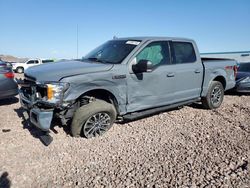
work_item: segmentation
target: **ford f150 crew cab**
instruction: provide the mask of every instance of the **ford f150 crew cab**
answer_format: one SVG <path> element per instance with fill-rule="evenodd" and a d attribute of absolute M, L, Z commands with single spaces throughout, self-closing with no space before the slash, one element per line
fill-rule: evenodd
<path fill-rule="evenodd" d="M 73 136 L 83 136 L 89 138 L 101 135 L 108 130 L 116 120 L 133 119 L 164 111 L 170 108 L 174 108 L 196 102 L 201 101 L 204 107 L 208 109 L 214 109 L 219 107 L 223 101 L 224 91 L 233 88 L 235 84 L 236 61 L 232 60 L 207 58 L 201 59 L 199 53 L 198 49 L 194 41 L 189 39 L 175 38 L 149 37 L 137 37 L 135 38 L 122 38 L 111 40 L 98 47 L 85 56 L 81 61 L 68 61 L 50 64 L 44 64 L 40 66 L 30 68 L 26 71 L 24 80 L 20 83 L 21 87 L 20 92 L 20 102 L 29 114 L 29 119 L 35 126 L 44 131 L 49 131 L 51 124 L 53 118 L 59 118 L 63 125 L 69 125 Z"/>

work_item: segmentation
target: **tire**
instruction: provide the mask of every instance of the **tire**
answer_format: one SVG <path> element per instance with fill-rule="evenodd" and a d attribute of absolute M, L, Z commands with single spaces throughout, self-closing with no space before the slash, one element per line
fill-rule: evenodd
<path fill-rule="evenodd" d="M 221 82 L 217 81 L 212 81 L 208 90 L 207 96 L 203 98 L 202 99 L 202 104 L 204 108 L 209 109 L 215 109 L 220 107 L 223 101 L 224 95 L 224 88 Z"/>
<path fill-rule="evenodd" d="M 105 101 L 96 99 L 96 100 L 85 105 L 81 107 L 74 113 L 73 120 L 71 126 L 71 133 L 73 137 L 77 137 L 82 136 L 89 138 L 99 136 L 103 134 L 109 130 L 112 126 L 116 118 L 117 113 L 115 108 L 113 104 L 108 103 Z"/>
<path fill-rule="evenodd" d="M 24 72 L 24 68 L 22 67 L 17 67 L 16 70 L 17 73 L 22 74 Z"/>

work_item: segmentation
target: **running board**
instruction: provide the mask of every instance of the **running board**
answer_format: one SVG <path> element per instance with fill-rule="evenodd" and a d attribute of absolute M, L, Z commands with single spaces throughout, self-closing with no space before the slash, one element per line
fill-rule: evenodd
<path fill-rule="evenodd" d="M 133 120 L 149 116 L 149 115 L 153 115 L 158 113 L 163 112 L 167 110 L 175 108 L 181 106 L 192 104 L 192 103 L 200 101 L 200 98 L 195 98 L 197 99 L 194 99 L 182 102 L 172 104 L 165 106 L 155 108 L 142 111 L 130 113 L 123 116 L 122 115 L 123 120 Z"/>

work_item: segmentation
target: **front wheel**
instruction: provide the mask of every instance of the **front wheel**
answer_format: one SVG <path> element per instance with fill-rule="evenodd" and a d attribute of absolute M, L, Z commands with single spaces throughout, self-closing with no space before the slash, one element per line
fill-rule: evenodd
<path fill-rule="evenodd" d="M 113 104 L 108 103 L 105 101 L 96 99 L 96 100 L 85 105 L 81 107 L 75 112 L 71 126 L 71 130 L 72 136 L 77 137 L 81 135 L 82 135 L 87 138 L 89 138 L 99 136 L 103 134 L 109 130 L 112 126 L 116 118 L 117 113 L 115 108 Z"/>
<path fill-rule="evenodd" d="M 202 98 L 202 103 L 204 107 L 204 108 L 209 109 L 215 109 L 219 107 L 222 103 L 224 96 L 224 88 L 221 82 L 216 81 L 212 81 L 212 82 L 208 90 L 206 97 Z"/>

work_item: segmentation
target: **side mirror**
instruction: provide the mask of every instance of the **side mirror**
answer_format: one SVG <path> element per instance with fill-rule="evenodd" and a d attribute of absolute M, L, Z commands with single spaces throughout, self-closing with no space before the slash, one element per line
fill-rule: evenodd
<path fill-rule="evenodd" d="M 151 62 L 147 60 L 140 60 L 137 64 L 133 65 L 132 64 L 132 69 L 134 73 L 152 72 L 150 71 L 152 71 L 153 66 L 152 62 Z"/>

